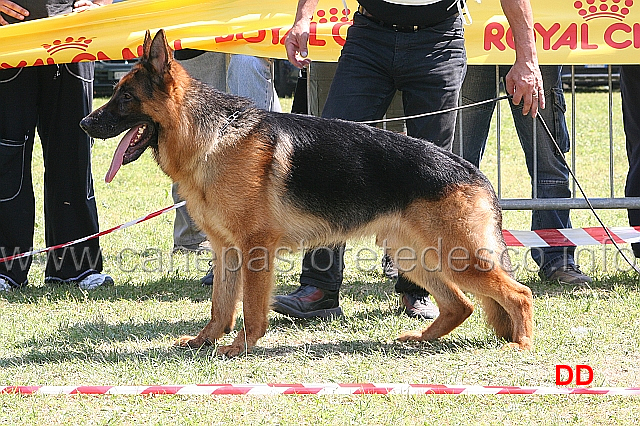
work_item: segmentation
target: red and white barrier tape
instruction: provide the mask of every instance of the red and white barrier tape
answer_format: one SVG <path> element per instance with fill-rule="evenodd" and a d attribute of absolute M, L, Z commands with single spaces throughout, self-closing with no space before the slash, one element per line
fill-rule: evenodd
<path fill-rule="evenodd" d="M 176 209 L 185 205 L 186 201 L 182 201 L 171 206 L 164 208 L 140 218 L 131 221 L 126 223 L 91 235 L 68 242 L 50 247 L 35 250 L 2 258 L 0 258 L 0 263 L 1 263 L 24 257 L 31 256 L 41 253 L 59 249 L 106 235 L 119 230 L 127 228 L 131 226 L 145 221 L 165 213 Z"/>
<path fill-rule="evenodd" d="M 474 395 L 592 395 L 640 396 L 640 388 L 621 388 L 617 387 L 605 388 L 581 388 L 497 386 L 416 384 L 389 384 L 359 383 L 357 384 L 216 384 L 182 385 L 130 386 L 0 386 L 0 394 L 41 395 L 352 395 L 375 394 L 423 395 L 432 394 Z"/>
<path fill-rule="evenodd" d="M 534 231 L 517 231 L 503 230 L 503 234 L 507 246 L 526 247 L 572 246 L 600 245 L 601 244 L 613 244 L 612 238 L 617 244 L 640 242 L 640 227 L 619 227 L 607 228 L 612 237 L 610 238 L 602 227 L 591 227 L 587 228 L 559 229 L 546 229 Z"/>
<path fill-rule="evenodd" d="M 614 243 L 602 227 L 591 227 L 589 228 L 557 229 L 547 229 L 532 231 L 502 230 L 507 246 L 518 247 L 580 246 L 607 244 Z M 66 243 L 0 258 L 0 263 L 59 249 L 92 239 L 100 237 L 145 221 L 185 205 L 185 200 L 173 205 L 121 225 L 81 238 Z M 640 242 L 640 227 L 616 227 L 607 229 L 616 243 L 627 243 Z"/>

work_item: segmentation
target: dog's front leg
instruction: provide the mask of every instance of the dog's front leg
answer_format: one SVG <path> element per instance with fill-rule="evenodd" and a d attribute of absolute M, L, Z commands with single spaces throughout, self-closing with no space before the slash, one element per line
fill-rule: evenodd
<path fill-rule="evenodd" d="M 238 333 L 231 345 L 218 347 L 216 353 L 230 357 L 250 352 L 257 342 L 266 332 L 268 324 L 268 313 L 270 309 L 272 289 L 274 278 L 274 246 L 251 245 L 249 249 L 243 251 L 242 275 L 243 287 L 243 308 L 244 326 Z"/>
<path fill-rule="evenodd" d="M 216 340 L 233 329 L 235 318 L 235 308 L 240 294 L 241 284 L 242 253 L 240 249 L 212 242 L 214 271 L 214 275 L 212 293 L 211 320 L 200 332 L 197 336 L 182 336 L 175 342 L 177 346 L 197 348 L 206 345 L 214 344 Z"/>

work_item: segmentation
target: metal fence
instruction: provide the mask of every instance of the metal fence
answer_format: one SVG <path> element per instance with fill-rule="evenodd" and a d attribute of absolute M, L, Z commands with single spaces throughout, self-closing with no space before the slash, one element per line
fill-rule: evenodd
<path fill-rule="evenodd" d="M 532 185 L 532 198 L 503 198 L 503 174 L 501 158 L 501 143 L 502 115 L 499 108 L 495 109 L 496 130 L 496 147 L 497 178 L 496 191 L 502 208 L 506 210 L 547 210 L 570 209 L 588 209 L 590 203 L 593 208 L 600 209 L 617 209 L 640 208 L 640 197 L 616 197 L 614 190 L 614 116 L 620 117 L 621 111 L 613 111 L 613 96 L 620 96 L 616 89 L 620 74 L 614 73 L 612 65 L 604 66 L 603 73 L 592 73 L 578 74 L 574 65 L 567 67 L 563 67 L 563 79 L 566 93 L 570 93 L 570 118 L 568 124 L 571 147 L 570 156 L 566 159 L 571 170 L 577 175 L 577 168 L 576 153 L 579 149 L 581 141 L 577 139 L 576 133 L 580 118 L 577 114 L 577 88 L 586 86 L 593 87 L 606 87 L 608 99 L 608 132 L 609 148 L 607 153 L 609 162 L 608 179 L 608 196 L 602 197 L 585 199 L 579 189 L 575 180 L 571 179 L 572 198 L 538 198 L 536 192 L 536 185 Z M 535 164 L 536 160 L 534 148 L 534 165 L 532 182 L 536 182 L 538 178 Z M 534 119 L 533 146 L 537 145 L 535 127 L 538 123 Z M 496 80 L 496 96 L 499 95 L 500 81 Z"/>

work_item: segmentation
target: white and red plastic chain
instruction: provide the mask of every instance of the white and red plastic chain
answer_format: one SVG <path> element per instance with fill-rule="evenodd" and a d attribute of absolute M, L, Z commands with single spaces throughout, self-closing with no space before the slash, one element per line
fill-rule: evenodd
<path fill-rule="evenodd" d="M 640 227 L 618 227 L 608 228 L 611 238 L 602 227 L 591 227 L 587 228 L 559 229 L 547 229 L 532 231 L 502 230 L 507 246 L 520 247 L 580 246 L 590 245 L 630 243 L 640 242 Z M 95 234 L 71 241 L 66 243 L 0 258 L 0 263 L 58 249 L 113 233 L 113 232 L 124 229 L 176 209 L 185 205 L 185 200 L 172 206 L 166 207 L 145 216 Z"/>
<path fill-rule="evenodd" d="M 182 201 L 169 207 L 164 208 L 140 218 L 128 222 L 94 234 L 87 236 L 68 242 L 45 248 L 33 250 L 31 251 L 0 258 L 0 263 L 7 262 L 19 258 L 35 255 L 41 253 L 59 249 L 109 234 L 118 230 L 124 229 L 158 216 L 165 213 L 176 209 L 185 205 L 186 201 Z"/>

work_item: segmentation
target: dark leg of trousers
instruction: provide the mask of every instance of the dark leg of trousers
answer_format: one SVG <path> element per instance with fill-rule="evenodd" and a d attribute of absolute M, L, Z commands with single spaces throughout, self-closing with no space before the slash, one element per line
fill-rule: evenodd
<path fill-rule="evenodd" d="M 322 114 L 326 118 L 339 118 L 352 121 L 378 120 L 384 115 L 398 90 L 402 91 L 405 115 L 411 115 L 432 111 L 444 110 L 457 105 L 459 90 L 466 70 L 462 22 L 458 17 L 452 17 L 430 29 L 412 33 L 399 33 L 380 27 L 363 16 L 355 15 L 353 26 L 349 29 Z M 338 290 L 342 282 L 344 264 L 343 259 L 344 245 L 341 250 L 316 252 L 313 263 L 310 253 L 305 254 L 300 282 L 329 290 Z M 455 127 L 456 113 L 449 113 L 410 120 L 407 124 L 408 134 L 450 150 Z M 425 290 L 410 281 L 400 274 L 396 287 L 397 292 L 426 294 Z M 366 52 L 378 53 L 370 56 Z M 443 52 L 442 56 L 433 52 Z"/>
<path fill-rule="evenodd" d="M 51 103 L 40 111 L 38 130 L 42 141 L 45 166 L 45 215 L 46 245 L 51 246 L 96 233 L 99 229 L 90 159 L 91 153 L 91 140 L 79 127 L 79 121 L 92 111 L 92 97 L 93 63 L 78 63 L 61 65 L 57 84 L 44 86 L 46 99 L 52 99 Z M 46 276 L 68 279 L 80 278 L 88 271 L 102 271 L 102 257 L 98 240 L 94 239 L 57 251 L 48 260 L 46 268 Z"/>
<path fill-rule="evenodd" d="M 35 216 L 35 202 L 32 186 L 31 163 L 35 128 L 37 119 L 37 73 L 35 68 L 14 69 L 0 70 L 0 180 L 2 184 L 0 188 L 0 256 L 4 257 L 32 250 Z M 12 281 L 14 285 L 26 284 L 28 271 L 32 261 L 31 256 L 0 263 L 0 275 Z"/>
<path fill-rule="evenodd" d="M 93 67 L 92 63 L 80 63 L 26 68 L 13 80 L 0 84 L 1 101 L 2 138 L 12 141 L 24 141 L 23 146 L 12 146 L 13 155 L 9 155 L 6 160 L 14 172 L 8 178 L 12 188 L 0 204 L 1 225 L 0 246 L 7 251 L 24 251 L 32 246 L 34 223 L 34 206 L 30 170 L 35 126 L 42 142 L 45 171 L 44 184 L 45 237 L 47 246 L 59 244 L 98 232 L 98 223 L 90 161 L 91 140 L 79 127 L 78 122 L 91 111 Z M 65 280 L 81 278 L 89 272 L 102 270 L 102 260 L 98 240 L 96 239 L 48 253 L 45 275 Z M 11 265 L 0 265 L 0 274 L 8 276 L 17 284 L 25 282 L 29 267 L 30 258 Z"/>
<path fill-rule="evenodd" d="M 629 168 L 626 181 L 625 192 L 625 196 L 630 197 L 640 197 L 640 65 L 625 65 L 621 67 L 620 80 L 622 104 L 623 121 L 626 139 L 626 146 Z M 629 224 L 632 226 L 640 226 L 640 209 L 630 209 L 628 212 Z M 640 258 L 640 243 L 634 243 L 632 246 L 635 256 Z"/>

